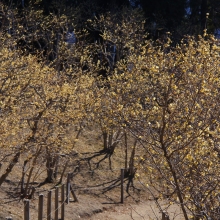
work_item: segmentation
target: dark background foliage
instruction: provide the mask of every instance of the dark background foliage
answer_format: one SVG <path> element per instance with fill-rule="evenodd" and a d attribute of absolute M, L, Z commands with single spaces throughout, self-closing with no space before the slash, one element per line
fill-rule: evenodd
<path fill-rule="evenodd" d="M 82 17 L 80 21 L 85 21 L 95 15 L 97 15 L 107 11 L 114 11 L 123 6 L 139 7 L 143 9 L 147 21 L 146 24 L 146 29 L 152 36 L 157 38 L 160 33 L 164 31 L 170 31 L 177 38 L 187 34 L 193 35 L 202 34 L 204 29 L 207 29 L 208 33 L 215 33 L 220 27 L 220 0 L 116 0 L 79 0 L 81 1 L 73 0 L 67 0 L 63 1 L 55 0 L 4 0 L 3 2 L 8 5 L 13 5 L 21 9 L 31 4 L 38 9 L 43 9 L 46 16 L 50 13 L 68 13 L 68 10 L 77 8 L 81 10 L 80 13 Z"/>

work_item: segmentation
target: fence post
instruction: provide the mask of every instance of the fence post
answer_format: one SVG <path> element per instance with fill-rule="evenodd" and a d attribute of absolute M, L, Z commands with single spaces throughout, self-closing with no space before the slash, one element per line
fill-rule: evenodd
<path fill-rule="evenodd" d="M 74 202 L 78 202 L 78 198 L 77 198 L 75 193 L 70 183 L 70 188 L 72 195 L 74 199 Z"/>
<path fill-rule="evenodd" d="M 38 220 L 43 220 L 43 194 L 40 194 L 39 197 L 38 213 Z"/>
<path fill-rule="evenodd" d="M 51 189 L 48 193 L 47 204 L 47 220 L 51 220 L 51 203 L 52 197 L 52 193 Z"/>
<path fill-rule="evenodd" d="M 124 203 L 124 169 L 121 169 L 121 203 Z"/>
<path fill-rule="evenodd" d="M 61 204 L 62 202 L 61 207 L 61 220 L 64 220 L 65 212 L 65 186 L 63 183 L 61 190 Z"/>
<path fill-rule="evenodd" d="M 55 187 L 55 220 L 58 220 L 58 213 L 59 209 L 58 211 L 59 205 L 59 187 Z"/>
<path fill-rule="evenodd" d="M 169 216 L 168 216 L 167 212 L 163 211 L 162 214 L 162 220 L 169 220 Z"/>
<path fill-rule="evenodd" d="M 25 199 L 24 202 L 24 220 L 30 220 L 30 210 L 29 212 L 30 203 L 28 199 Z"/>
<path fill-rule="evenodd" d="M 66 190 L 66 203 L 69 204 L 70 192 L 70 173 L 68 173 L 67 177 Z"/>

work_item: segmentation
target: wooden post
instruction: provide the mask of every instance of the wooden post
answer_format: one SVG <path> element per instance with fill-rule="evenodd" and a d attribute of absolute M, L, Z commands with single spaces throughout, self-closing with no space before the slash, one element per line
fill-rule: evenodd
<path fill-rule="evenodd" d="M 70 183 L 70 188 L 72 195 L 74 199 L 74 202 L 78 202 L 78 198 L 77 198 L 73 189 Z"/>
<path fill-rule="evenodd" d="M 121 169 L 121 203 L 124 203 L 124 169 Z"/>
<path fill-rule="evenodd" d="M 70 173 L 68 173 L 66 187 L 66 203 L 69 204 L 70 192 Z"/>
<path fill-rule="evenodd" d="M 55 218 L 53 219 L 58 220 L 58 213 L 59 209 L 58 211 L 59 205 L 59 187 L 55 187 Z"/>
<path fill-rule="evenodd" d="M 61 204 L 62 202 L 61 207 L 61 220 L 64 220 L 65 212 L 65 186 L 63 183 L 61 190 Z"/>
<path fill-rule="evenodd" d="M 162 220 L 169 220 L 169 216 L 168 216 L 167 212 L 163 211 L 162 214 Z"/>
<path fill-rule="evenodd" d="M 24 199 L 24 220 L 30 220 L 30 210 L 29 212 L 30 203 L 28 199 Z"/>
<path fill-rule="evenodd" d="M 47 220 L 51 220 L 52 219 L 51 216 L 51 205 L 52 197 L 52 193 L 51 189 L 48 193 L 47 204 Z"/>
<path fill-rule="evenodd" d="M 43 220 L 43 194 L 40 194 L 39 197 L 38 213 L 38 220 Z"/>

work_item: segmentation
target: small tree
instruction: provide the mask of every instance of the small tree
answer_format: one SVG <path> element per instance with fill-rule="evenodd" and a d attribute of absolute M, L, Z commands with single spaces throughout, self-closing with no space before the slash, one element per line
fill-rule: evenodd
<path fill-rule="evenodd" d="M 160 47 L 154 47 L 149 42 L 143 49 L 143 55 L 137 57 L 134 55 L 129 57 L 129 62 L 133 62 L 133 69 L 130 71 L 126 70 L 126 65 L 122 63 L 118 63 L 118 68 L 124 70 L 122 75 L 116 75 L 113 81 L 117 82 L 116 97 L 120 97 L 123 110 L 121 113 L 121 117 L 133 136 L 135 137 L 145 150 L 145 155 L 140 157 L 140 166 L 143 171 L 138 173 L 143 176 L 150 176 L 149 181 L 145 184 L 149 185 L 149 189 L 156 199 L 161 196 L 169 198 L 171 202 L 178 203 L 181 207 L 185 219 L 189 219 L 191 214 L 196 219 L 200 219 L 204 215 L 211 218 L 217 218 L 218 214 L 218 194 L 219 184 L 217 170 L 216 169 L 219 165 L 218 150 L 219 104 L 219 48 L 213 38 L 205 40 L 201 36 L 199 42 L 191 38 L 183 40 L 182 44 L 174 48 L 169 47 L 169 41 Z"/>

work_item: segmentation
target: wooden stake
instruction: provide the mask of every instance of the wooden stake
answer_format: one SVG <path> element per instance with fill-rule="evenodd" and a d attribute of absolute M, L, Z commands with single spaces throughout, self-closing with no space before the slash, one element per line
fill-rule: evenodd
<path fill-rule="evenodd" d="M 78 202 L 78 198 L 77 198 L 73 189 L 70 183 L 70 188 L 72 195 L 74 199 L 74 202 Z"/>
<path fill-rule="evenodd" d="M 69 204 L 70 190 L 70 173 L 68 173 L 66 187 L 66 203 Z"/>
<path fill-rule="evenodd" d="M 162 220 L 169 220 L 169 217 L 167 213 L 163 211 L 162 214 Z"/>
<path fill-rule="evenodd" d="M 43 194 L 40 194 L 39 197 L 38 213 L 38 220 L 43 220 Z"/>
<path fill-rule="evenodd" d="M 121 169 L 121 202 L 123 205 L 124 201 L 124 169 Z"/>
<path fill-rule="evenodd" d="M 51 189 L 48 193 L 47 204 L 47 220 L 51 220 L 52 219 L 51 216 L 51 205 L 52 197 L 52 193 Z"/>
<path fill-rule="evenodd" d="M 29 209 L 30 207 L 30 203 L 28 199 L 24 199 L 24 220 L 30 220 L 30 213 Z"/>
<path fill-rule="evenodd" d="M 65 214 L 65 186 L 63 183 L 61 190 L 61 204 L 62 202 L 61 207 L 61 220 L 64 220 Z"/>
<path fill-rule="evenodd" d="M 59 201 L 59 187 L 56 187 L 55 192 L 55 220 L 58 220 L 58 215 Z"/>

